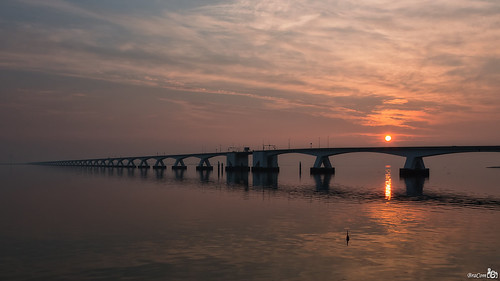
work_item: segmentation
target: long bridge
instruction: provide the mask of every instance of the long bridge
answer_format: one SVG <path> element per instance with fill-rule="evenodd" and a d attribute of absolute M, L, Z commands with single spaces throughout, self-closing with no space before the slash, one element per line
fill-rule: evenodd
<path fill-rule="evenodd" d="M 213 168 L 209 160 L 215 157 L 226 156 L 226 171 L 279 172 L 278 155 L 293 153 L 316 156 L 315 164 L 310 169 L 311 174 L 332 174 L 336 172 L 330 160 L 330 156 L 349 153 L 357 153 L 361 152 L 380 153 L 400 156 L 406 158 L 404 167 L 400 168 L 400 176 L 407 176 L 420 175 L 429 176 L 429 169 L 425 167 L 423 158 L 428 157 L 455 153 L 476 152 L 500 152 L 500 146 L 427 146 L 423 147 L 369 147 L 323 148 L 282 149 L 266 150 L 251 150 L 246 147 L 243 151 L 166 155 L 135 156 L 127 157 L 103 158 L 38 162 L 30 163 L 38 165 L 67 166 L 103 167 L 124 168 L 137 168 L 146 169 L 151 167 L 148 161 L 154 162 L 153 169 L 167 169 L 164 160 L 169 159 L 176 160 L 171 169 L 188 169 L 183 160 L 190 158 L 200 159 L 196 170 L 212 170 Z M 252 155 L 252 166 L 249 165 L 249 155 Z"/>

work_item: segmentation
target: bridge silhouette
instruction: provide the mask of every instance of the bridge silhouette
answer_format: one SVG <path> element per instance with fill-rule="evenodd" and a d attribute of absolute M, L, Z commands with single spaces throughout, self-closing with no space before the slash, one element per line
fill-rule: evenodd
<path fill-rule="evenodd" d="M 196 170 L 213 170 L 210 159 L 215 157 L 226 156 L 226 171 L 278 172 L 279 172 L 278 155 L 294 153 L 316 156 L 315 164 L 310 169 L 310 174 L 335 174 L 335 169 L 331 162 L 329 157 L 341 154 L 366 152 L 373 153 L 380 153 L 400 156 L 406 158 L 405 164 L 400 170 L 400 176 L 429 176 L 429 169 L 425 167 L 423 158 L 428 157 L 455 153 L 478 152 L 500 152 L 500 146 L 425 146 L 423 147 L 357 147 L 335 148 L 310 148 L 288 149 L 253 150 L 246 148 L 242 151 L 166 155 L 134 156 L 127 157 L 101 158 L 39 162 L 34 162 L 29 164 L 59 166 L 76 166 L 149 169 L 151 166 L 148 161 L 154 161 L 153 169 L 167 169 L 164 160 L 169 159 L 175 160 L 172 170 L 184 170 L 188 168 L 183 161 L 188 158 L 195 158 L 199 159 Z M 252 166 L 249 165 L 249 158 L 252 154 Z"/>

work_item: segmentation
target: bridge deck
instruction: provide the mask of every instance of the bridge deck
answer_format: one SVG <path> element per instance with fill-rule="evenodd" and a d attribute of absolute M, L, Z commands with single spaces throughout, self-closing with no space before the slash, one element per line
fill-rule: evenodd
<path fill-rule="evenodd" d="M 401 169 L 401 174 L 421 174 L 428 175 L 428 169 L 424 166 L 423 158 L 433 156 L 456 153 L 477 152 L 500 152 L 500 146 L 420 146 L 418 147 L 361 147 L 317 148 L 284 149 L 268 150 L 261 150 L 238 152 L 226 152 L 204 153 L 184 154 L 137 156 L 71 160 L 40 162 L 31 163 L 29 164 L 66 166 L 92 166 L 115 167 L 137 167 L 133 162 L 136 160 L 140 161 L 139 167 L 146 168 L 150 167 L 146 160 L 156 159 L 155 168 L 165 168 L 164 159 L 171 158 L 177 160 L 173 167 L 185 169 L 183 160 L 192 157 L 201 159 L 200 160 L 197 170 L 208 169 L 212 168 L 208 159 L 219 156 L 227 156 L 226 169 L 243 168 L 248 167 L 248 155 L 253 155 L 253 161 L 252 170 L 257 171 L 275 171 L 279 170 L 277 156 L 283 154 L 297 153 L 311 155 L 318 157 L 310 172 L 333 173 L 334 169 L 331 164 L 328 158 L 330 156 L 349 153 L 367 152 L 388 154 L 406 157 L 405 167 Z M 230 158 L 235 164 L 230 163 Z M 122 161 L 128 161 L 127 165 Z"/>

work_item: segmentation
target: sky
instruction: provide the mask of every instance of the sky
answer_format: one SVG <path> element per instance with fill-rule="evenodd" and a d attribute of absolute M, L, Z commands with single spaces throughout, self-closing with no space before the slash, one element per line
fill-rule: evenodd
<path fill-rule="evenodd" d="M 34 161 L 138 155 L 209 152 L 234 146 L 261 149 L 263 144 L 275 145 L 279 148 L 372 146 L 385 146 L 384 136 L 391 133 L 393 146 L 448 145 L 500 145 L 500 0 L 448 0 L 416 1 L 360 0 L 207 0 L 118 0 L 1 0 L 0 5 L 0 162 Z"/>

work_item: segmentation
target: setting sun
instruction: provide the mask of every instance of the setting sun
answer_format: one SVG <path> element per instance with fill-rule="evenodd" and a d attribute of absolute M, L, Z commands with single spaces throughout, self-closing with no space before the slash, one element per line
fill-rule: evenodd
<path fill-rule="evenodd" d="M 388 142 L 389 142 L 393 139 L 392 138 L 390 135 L 386 135 L 385 137 L 385 141 Z"/>

